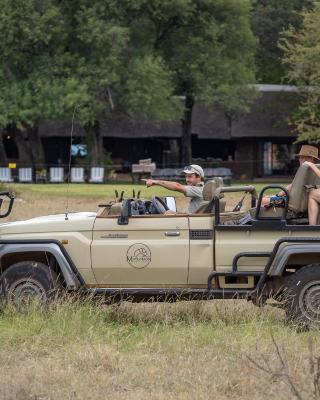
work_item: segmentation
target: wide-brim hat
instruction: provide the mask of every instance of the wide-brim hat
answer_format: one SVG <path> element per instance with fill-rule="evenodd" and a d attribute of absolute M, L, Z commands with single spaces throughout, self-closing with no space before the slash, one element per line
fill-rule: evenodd
<path fill-rule="evenodd" d="M 320 160 L 319 157 L 319 151 L 317 147 L 310 145 L 302 145 L 300 152 L 295 156 L 303 156 L 312 157 L 318 160 Z"/>
<path fill-rule="evenodd" d="M 193 164 L 192 165 L 186 166 L 183 170 L 182 172 L 186 174 L 196 174 L 200 176 L 202 177 L 200 178 L 204 178 L 204 172 L 201 166 Z"/>

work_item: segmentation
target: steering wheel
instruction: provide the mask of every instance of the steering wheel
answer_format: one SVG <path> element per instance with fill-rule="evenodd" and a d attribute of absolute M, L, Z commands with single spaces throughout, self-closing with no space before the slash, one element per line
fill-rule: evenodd
<path fill-rule="evenodd" d="M 151 201 L 151 207 L 153 207 L 156 212 L 156 214 L 164 214 L 165 212 L 165 211 L 169 210 L 169 208 L 165 202 L 158 196 L 152 196 Z"/>

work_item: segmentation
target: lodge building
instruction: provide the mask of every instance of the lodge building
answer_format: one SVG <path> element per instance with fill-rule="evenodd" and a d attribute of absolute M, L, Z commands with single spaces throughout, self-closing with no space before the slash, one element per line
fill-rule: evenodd
<path fill-rule="evenodd" d="M 293 86 L 277 85 L 257 85 L 258 95 L 252 104 L 250 112 L 230 119 L 221 111 L 195 105 L 192 124 L 192 153 L 193 159 L 207 166 L 226 166 L 232 169 L 235 178 L 250 178 L 274 175 L 286 175 L 291 174 L 294 168 L 294 154 L 296 150 L 294 128 L 290 123 L 291 114 L 298 108 L 299 94 L 297 88 Z M 107 151 L 111 152 L 114 164 L 122 164 L 124 169 L 141 158 L 152 158 L 160 167 L 171 166 L 180 166 L 181 125 L 180 121 L 164 123 L 157 125 L 151 121 L 126 117 L 117 115 L 110 120 L 101 122 L 104 145 Z M 71 126 L 70 122 L 59 121 L 54 123 L 41 123 L 39 129 L 44 148 L 47 165 L 66 164 L 69 157 L 70 131 Z M 81 126 L 76 125 L 73 133 L 74 143 L 85 143 L 85 134 Z M 4 137 L 4 143 L 9 160 L 17 156 L 13 143 L 9 143 L 11 138 Z"/>

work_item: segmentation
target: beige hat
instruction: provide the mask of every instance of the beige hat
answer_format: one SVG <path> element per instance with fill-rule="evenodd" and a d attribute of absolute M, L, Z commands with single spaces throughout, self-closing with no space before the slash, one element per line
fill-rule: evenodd
<path fill-rule="evenodd" d="M 204 178 L 204 172 L 201 166 L 193 164 L 192 165 L 186 166 L 182 172 L 186 174 L 196 174 Z"/>
<path fill-rule="evenodd" d="M 304 156 L 316 158 L 318 161 L 319 159 L 318 155 L 319 155 L 318 149 L 316 146 L 308 145 L 302 145 L 302 146 L 299 153 L 295 155 L 298 156 Z"/>

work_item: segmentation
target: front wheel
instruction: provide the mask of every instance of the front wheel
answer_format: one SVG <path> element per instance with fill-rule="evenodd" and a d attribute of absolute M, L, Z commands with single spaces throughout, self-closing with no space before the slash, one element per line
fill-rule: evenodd
<path fill-rule="evenodd" d="M 287 287 L 285 291 L 285 305 L 287 315 L 291 321 L 292 320 L 300 325 L 316 326 L 320 327 L 320 264 L 313 264 L 302 268 L 290 277 L 287 283 Z"/>
<path fill-rule="evenodd" d="M 33 300 L 36 300 L 44 304 L 55 298 L 58 293 L 60 286 L 57 274 L 48 266 L 42 263 L 34 261 L 24 261 L 11 265 L 2 275 L 0 279 L 0 291 L 6 303 L 17 305 L 25 304 Z"/>

